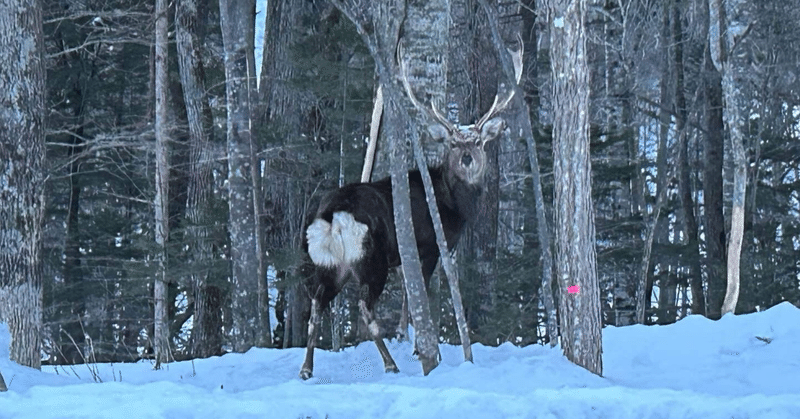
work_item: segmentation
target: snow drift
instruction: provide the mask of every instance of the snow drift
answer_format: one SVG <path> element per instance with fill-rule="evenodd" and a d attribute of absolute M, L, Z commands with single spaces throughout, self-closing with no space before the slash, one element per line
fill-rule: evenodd
<path fill-rule="evenodd" d="M 497 347 L 473 346 L 475 364 L 463 364 L 461 346 L 441 345 L 443 363 L 425 378 L 408 342 L 386 342 L 402 373 L 384 375 L 382 359 L 371 341 L 338 353 L 318 351 L 315 377 L 305 383 L 296 377 L 305 349 L 253 349 L 246 353 L 171 364 L 155 372 L 150 362 L 47 368 L 40 372 L 8 361 L 8 330 L 0 324 L 0 366 L 10 391 L 0 394 L 0 418 L 284 418 L 289 419 L 416 418 L 736 418 L 800 418 L 800 358 L 796 355 L 800 342 L 800 310 L 786 302 L 760 313 L 726 317 L 716 322 L 694 315 L 668 326 L 605 327 L 604 332 L 604 377 L 596 376 L 566 361 L 559 348 L 532 346 L 520 348 L 507 344 Z"/>

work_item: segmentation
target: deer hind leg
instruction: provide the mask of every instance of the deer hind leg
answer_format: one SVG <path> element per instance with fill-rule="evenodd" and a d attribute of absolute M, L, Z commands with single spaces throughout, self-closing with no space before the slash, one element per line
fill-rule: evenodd
<path fill-rule="evenodd" d="M 380 333 L 380 329 L 375 319 L 373 311 L 369 309 L 367 303 L 362 299 L 359 300 L 359 305 L 361 316 L 367 327 L 382 357 L 385 368 L 385 372 L 399 373 L 399 370 L 384 343 Z"/>
<path fill-rule="evenodd" d="M 313 355 L 319 331 L 321 327 L 321 312 L 320 303 L 317 296 L 313 296 L 311 302 L 311 312 L 308 327 L 308 339 L 305 360 L 301 368 L 299 375 L 302 380 L 307 380 L 313 376 Z"/>

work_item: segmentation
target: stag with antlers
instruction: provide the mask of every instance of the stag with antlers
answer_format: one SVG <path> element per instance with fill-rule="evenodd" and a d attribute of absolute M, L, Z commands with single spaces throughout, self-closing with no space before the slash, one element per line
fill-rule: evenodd
<path fill-rule="evenodd" d="M 321 313 L 352 277 L 358 281 L 362 290 L 359 301 L 360 313 L 383 359 L 386 373 L 399 371 L 383 341 L 374 313 L 375 303 L 385 287 L 389 269 L 400 265 L 393 210 L 391 179 L 387 178 L 380 181 L 347 185 L 330 193 L 322 200 L 313 222 L 307 227 L 304 245 L 313 264 L 313 272 L 307 284 L 311 302 L 306 356 L 299 375 L 305 381 L 313 376 L 313 354 L 321 323 Z M 417 99 L 408 80 L 407 65 L 400 52 L 399 57 L 402 81 L 408 96 L 416 108 L 429 119 L 429 131 L 434 140 L 443 141 L 447 144 L 445 157 L 441 166 L 428 169 L 430 174 L 448 248 L 453 250 L 466 224 L 475 218 L 475 203 L 482 190 L 487 157 L 484 148 L 486 143 L 495 139 L 505 127 L 505 121 L 498 116 L 509 104 L 514 94 L 513 88 L 503 95 L 498 93 L 489 111 L 474 124 L 466 126 L 458 126 L 447 120 L 432 103 L 429 109 Z M 414 170 L 408 173 L 414 232 L 426 287 L 440 257 L 420 171 Z M 522 47 L 517 51 L 511 51 L 518 84 L 522 73 Z"/>

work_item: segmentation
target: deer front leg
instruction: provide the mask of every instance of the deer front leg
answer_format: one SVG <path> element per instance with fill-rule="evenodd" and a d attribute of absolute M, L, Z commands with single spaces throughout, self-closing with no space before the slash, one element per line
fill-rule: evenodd
<path fill-rule="evenodd" d="M 312 298 L 311 305 L 311 313 L 308 326 L 308 335 L 307 348 L 305 360 L 299 374 L 300 378 L 304 380 L 307 380 L 313 376 L 313 355 L 319 329 L 321 326 L 320 306 L 318 301 L 316 298 Z"/>
<path fill-rule="evenodd" d="M 359 305 L 361 316 L 367 327 L 383 359 L 385 367 L 385 372 L 399 373 L 399 370 L 384 343 L 380 335 L 380 329 L 371 310 L 367 309 L 367 303 L 363 300 L 359 300 Z"/>

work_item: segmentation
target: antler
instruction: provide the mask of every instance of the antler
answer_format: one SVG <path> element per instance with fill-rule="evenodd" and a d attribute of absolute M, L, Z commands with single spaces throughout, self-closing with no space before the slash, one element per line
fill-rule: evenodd
<path fill-rule="evenodd" d="M 408 79 L 407 66 L 407 61 L 404 56 L 402 43 L 399 44 L 398 51 L 398 60 L 400 65 L 402 82 L 406 90 L 408 96 L 417 109 L 425 114 L 431 119 L 439 123 L 451 134 L 457 131 L 457 127 L 441 114 L 432 102 L 430 108 L 426 107 L 418 100 L 413 92 L 412 88 Z"/>
<path fill-rule="evenodd" d="M 500 93 L 499 89 L 492 105 L 488 112 L 482 117 L 478 121 L 475 125 L 475 130 L 480 131 L 485 123 L 505 109 L 509 104 L 514 96 L 516 89 L 512 87 L 508 96 L 504 99 L 500 99 Z M 523 63 L 523 55 L 524 47 L 521 36 L 517 35 L 519 45 L 519 49 L 515 51 L 508 49 L 509 54 L 511 55 L 512 61 L 514 67 L 516 84 L 519 84 L 522 75 Z"/>

